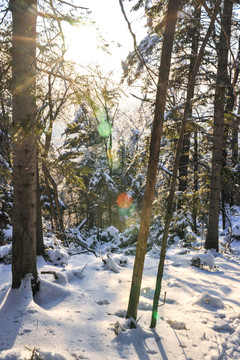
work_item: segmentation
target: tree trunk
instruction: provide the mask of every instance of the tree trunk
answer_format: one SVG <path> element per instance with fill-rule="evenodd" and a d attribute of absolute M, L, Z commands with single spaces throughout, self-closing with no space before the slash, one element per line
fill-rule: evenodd
<path fill-rule="evenodd" d="M 46 192 L 49 200 L 50 208 L 50 213 L 52 230 L 58 231 L 58 222 L 54 206 L 53 202 L 51 189 L 49 183 L 48 177 L 47 168 L 45 164 L 46 163 L 42 163 L 42 167 L 44 175 L 45 180 Z"/>
<path fill-rule="evenodd" d="M 221 181 L 222 191 L 221 193 L 222 197 L 222 226 L 224 230 L 226 226 L 226 212 L 225 208 L 228 203 L 229 206 L 232 190 L 235 186 L 228 185 L 233 182 L 233 179 L 229 178 L 229 173 L 227 167 L 228 141 L 229 137 L 231 143 L 234 136 L 234 131 L 235 127 L 236 117 L 233 113 L 234 108 L 236 104 L 236 100 L 235 89 L 238 79 L 240 70 L 240 38 L 239 36 L 238 54 L 237 58 L 235 62 L 235 69 L 232 81 L 229 75 L 228 78 L 228 88 L 226 89 L 227 93 L 226 105 L 225 112 L 225 117 L 223 141 L 222 167 L 222 177 Z M 235 165 L 233 161 L 232 165 L 233 169 Z"/>
<path fill-rule="evenodd" d="M 12 56 L 12 75 L 13 121 L 14 130 L 13 153 L 13 186 L 14 190 L 13 201 L 13 243 L 12 274 L 12 288 L 18 288 L 21 284 L 21 280 L 27 274 L 32 274 L 32 278 L 33 291 L 37 283 L 36 248 L 37 195 L 36 158 L 36 139 L 35 135 L 36 113 L 35 83 L 36 75 L 36 18 L 37 0 L 11 0 L 10 5 L 12 13 L 13 25 Z"/>
<path fill-rule="evenodd" d="M 212 162 L 209 207 L 207 234 L 205 244 L 205 248 L 208 249 L 214 248 L 217 252 L 219 250 L 218 237 L 218 230 L 220 206 L 221 183 L 222 165 L 223 144 L 224 134 L 224 118 L 225 112 L 226 90 L 228 83 L 228 76 L 227 72 L 228 60 L 228 55 L 231 31 L 231 23 L 233 3 L 231 0 L 224 0 L 224 5 L 221 25 L 222 25 L 219 42 L 218 51 L 218 62 L 216 86 L 214 105 L 214 117 L 213 140 Z"/>
<path fill-rule="evenodd" d="M 40 191 L 39 173 L 38 164 L 37 165 L 37 220 L 36 233 L 37 251 L 37 255 L 43 255 L 44 253 L 43 232 L 42 223 L 41 200 L 40 199 L 41 194 Z"/>
<path fill-rule="evenodd" d="M 197 232 L 197 218 L 198 198 L 198 131 L 196 126 L 195 125 L 194 136 L 194 146 L 193 165 L 194 181 L 193 188 L 194 186 L 193 197 L 192 214 L 193 224 L 193 230 L 196 234 Z"/>
<path fill-rule="evenodd" d="M 163 276 L 165 258 L 167 245 L 167 241 L 171 219 L 172 219 L 173 204 L 174 200 L 177 177 L 177 173 L 179 166 L 180 157 L 183 145 L 184 137 L 185 130 L 189 113 L 191 109 L 192 96 L 195 84 L 195 80 L 204 54 L 206 45 L 208 41 L 214 25 L 221 1 L 222 0 L 218 0 L 216 4 L 215 9 L 211 17 L 211 21 L 208 29 L 202 44 L 193 70 L 189 79 L 187 97 L 184 110 L 176 153 L 173 170 L 172 174 L 167 207 L 165 218 L 165 222 L 163 235 L 161 249 L 160 259 L 159 263 L 154 296 L 153 302 L 152 317 L 150 327 L 153 328 L 156 326 L 157 319 L 158 305 L 161 289 L 162 278 Z"/>
<path fill-rule="evenodd" d="M 239 148 L 238 144 L 239 132 L 239 119 L 237 116 L 234 120 L 232 128 L 231 149 L 232 155 L 231 153 L 232 163 L 232 167 L 234 168 L 237 166 L 238 162 L 239 152 L 238 148 Z M 231 198 L 231 205 L 235 205 L 240 206 L 240 190 L 239 192 L 240 184 L 240 171 L 238 170 L 235 177 L 235 181 L 236 185 L 234 190 L 232 191 Z M 240 117 L 240 96 L 239 99 L 238 110 L 238 114 Z"/>
<path fill-rule="evenodd" d="M 155 189 L 156 178 L 158 165 L 160 146 L 164 119 L 164 115 L 168 85 L 170 69 L 172 50 L 178 11 L 180 3 L 180 0 L 169 0 L 163 44 L 161 58 L 156 99 L 155 112 L 150 147 L 150 152 L 145 190 L 142 209 L 140 227 L 138 237 L 135 260 L 127 313 L 126 318 L 133 317 L 136 321 L 142 277 L 145 256 L 149 229 L 152 210 L 152 206 Z"/>
<path fill-rule="evenodd" d="M 57 234 L 57 237 L 63 241 L 65 241 L 66 237 L 64 228 L 62 215 L 59 202 L 57 186 L 55 181 L 52 177 L 46 164 L 42 162 L 43 172 L 44 172 L 46 188 L 49 199 L 50 205 L 51 214 L 54 224 L 55 229 Z M 51 183 L 52 187 L 52 189 L 50 188 L 50 184 L 48 183 Z M 52 193 L 53 195 L 54 202 L 53 203 L 52 197 Z"/>
<path fill-rule="evenodd" d="M 186 125 L 186 131 L 184 135 L 183 148 L 179 163 L 179 184 L 178 188 L 180 192 L 184 193 L 187 189 L 188 185 L 188 171 L 189 157 L 190 145 L 191 129 L 192 127 L 190 123 L 188 128 Z M 197 58 L 199 42 L 200 34 L 201 5 L 200 7 L 199 4 L 196 4 L 194 14 L 194 25 L 191 30 L 191 38 L 192 42 L 190 63 L 189 70 L 189 78 L 192 73 Z M 189 114 L 189 120 L 192 115 L 192 105 Z M 193 87 L 191 96 L 194 97 L 194 89 Z M 181 200 L 178 205 L 179 209 L 181 206 Z"/>

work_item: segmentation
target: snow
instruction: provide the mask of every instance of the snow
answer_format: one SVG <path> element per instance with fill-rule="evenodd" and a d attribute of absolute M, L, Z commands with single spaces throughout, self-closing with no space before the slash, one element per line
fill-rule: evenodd
<path fill-rule="evenodd" d="M 0 259 L 2 259 L 7 256 L 7 255 L 11 253 L 12 247 L 12 245 L 10 244 L 6 244 L 8 245 L 1 246 L 0 249 Z"/>
<path fill-rule="evenodd" d="M 96 257 L 92 254 L 80 254 L 69 257 L 64 266 L 54 264 L 38 257 L 38 269 L 40 281 L 40 291 L 32 298 L 30 275 L 25 277 L 19 289 L 11 290 L 11 265 L 0 263 L 0 360 L 11 360 L 37 359 L 52 360 L 69 360 L 80 359 L 103 360 L 121 359 L 142 360 L 187 360 L 201 360 L 240 359 L 240 271 L 239 273 L 240 257 L 237 247 L 235 253 L 214 254 L 214 268 L 191 266 L 191 260 L 195 255 L 200 256 L 192 249 L 183 252 L 176 244 L 168 248 L 156 329 L 150 329 L 152 299 L 153 299 L 158 260 L 156 254 L 150 253 L 146 255 L 136 329 L 129 329 L 125 318 L 131 282 L 134 256 L 125 256 L 124 267 L 120 265 L 123 254 L 108 254 L 103 257 L 112 260 L 111 264 L 117 268 L 118 272 L 111 271 L 103 262 L 101 257 Z M 167 296 L 164 302 L 164 292 Z"/>
<path fill-rule="evenodd" d="M 197 264 L 198 262 L 199 266 L 207 266 L 212 270 L 214 268 L 215 264 L 214 256 L 212 255 L 211 251 L 207 251 L 206 253 L 201 253 L 197 254 L 192 257 L 191 262 L 193 265 L 194 263 Z"/>
<path fill-rule="evenodd" d="M 118 266 L 112 257 L 109 256 L 109 254 L 107 254 L 107 258 L 103 259 L 103 261 L 105 265 L 105 267 L 109 270 L 114 272 L 117 273 L 119 272 Z"/>
<path fill-rule="evenodd" d="M 11 239 L 12 237 L 12 226 L 8 225 L 7 224 L 7 228 L 2 230 L 4 238 L 7 239 Z"/>

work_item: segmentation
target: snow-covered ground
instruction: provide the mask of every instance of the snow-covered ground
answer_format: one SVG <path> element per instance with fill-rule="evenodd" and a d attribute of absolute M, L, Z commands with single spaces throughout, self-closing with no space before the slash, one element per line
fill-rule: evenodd
<path fill-rule="evenodd" d="M 38 257 L 38 266 L 41 283 L 40 291 L 33 301 L 29 278 L 25 278 L 19 290 L 11 290 L 11 265 L 0 264 L 0 359 L 8 360 L 21 359 L 68 360 L 80 359 L 103 360 L 123 359 L 140 360 L 159 359 L 168 360 L 201 360 L 240 359 L 240 242 L 236 242 L 232 244 L 236 254 L 215 254 L 215 267 L 211 269 L 207 265 L 201 269 L 191 265 L 191 258 L 196 255 L 196 251 L 173 246 L 168 249 L 162 289 L 162 294 L 166 293 L 165 305 L 159 306 L 159 316 L 156 330 L 149 329 L 151 317 L 151 308 L 158 262 L 158 255 L 151 251 L 146 257 L 138 316 L 138 325 L 136 329 L 127 329 L 125 317 L 128 301 L 134 257 L 130 256 L 126 257 L 128 262 L 124 267 L 117 265 L 122 256 L 118 254 L 111 255 L 117 264 L 104 263 L 101 257 L 96 258 L 93 254 L 73 255 L 65 267 L 53 265 Z M 54 272 L 49 274 L 40 274 L 44 271 Z M 164 302 L 161 297 L 160 305 Z"/>

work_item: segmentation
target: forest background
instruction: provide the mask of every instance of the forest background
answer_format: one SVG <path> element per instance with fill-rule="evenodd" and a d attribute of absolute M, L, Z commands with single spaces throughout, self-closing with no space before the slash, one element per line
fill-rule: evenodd
<path fill-rule="evenodd" d="M 122 63 L 123 74 L 120 82 L 102 66 L 74 63 L 67 55 L 67 45 L 64 33 L 64 22 L 73 27 L 79 22 L 87 24 L 92 21 L 89 9 L 74 2 L 62 1 L 11 0 L 11 2 L 1 1 L 1 72 L 0 189 L 1 203 L 0 222 L 1 246 L 12 242 L 13 288 L 19 287 L 22 279 L 28 272 L 33 275 L 33 290 L 37 291 L 36 254 L 46 254 L 47 250 L 44 246 L 43 233 L 54 232 L 65 246 L 79 246 L 80 251 L 97 251 L 101 243 L 109 243 L 109 250 L 134 254 L 137 245 L 135 273 L 138 282 L 132 287 L 140 289 L 141 275 L 145 252 L 153 248 L 162 249 L 161 257 L 164 261 L 167 243 L 179 242 L 190 247 L 198 235 L 202 236 L 205 248 L 219 250 L 219 215 L 226 235 L 224 246 L 228 246 L 233 239 L 239 239 L 239 228 L 231 226 L 231 217 L 240 205 L 239 128 L 239 64 L 240 58 L 239 1 L 156 1 L 118 2 L 132 39 L 134 48 Z M 124 4 L 135 13 L 141 11 L 146 20 L 146 36 L 138 43 L 123 6 Z M 107 53 L 116 45 L 106 41 L 98 29 L 99 39 L 96 44 Z M 120 106 L 127 95 L 129 99 L 138 100 L 139 106 L 133 110 Z M 62 144 L 56 143 L 54 138 L 59 121 L 64 128 Z M 136 318 L 136 309 L 130 306 L 128 315 Z M 138 304 L 134 294 L 133 303 Z"/>

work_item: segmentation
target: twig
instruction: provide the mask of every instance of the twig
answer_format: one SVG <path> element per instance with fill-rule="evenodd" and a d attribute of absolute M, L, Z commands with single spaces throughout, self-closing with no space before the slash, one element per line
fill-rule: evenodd
<path fill-rule="evenodd" d="M 166 292 L 165 290 L 164 295 L 163 303 L 159 305 L 159 307 L 165 305 L 166 301 Z"/>
<path fill-rule="evenodd" d="M 54 275 L 54 278 L 57 279 L 58 279 L 58 277 L 57 272 L 53 271 L 41 271 L 41 274 L 49 274 Z"/>
<path fill-rule="evenodd" d="M 129 31 L 133 38 L 134 44 L 134 49 L 139 60 L 146 68 L 154 84 L 157 86 L 157 85 L 154 78 L 153 78 L 152 74 L 156 76 L 157 76 L 149 67 L 146 63 L 142 54 L 137 45 L 136 36 L 132 29 L 131 25 L 128 19 L 123 5 L 122 0 L 119 0 L 120 7 L 126 22 L 127 22 L 128 27 Z"/>
<path fill-rule="evenodd" d="M 97 258 L 98 256 L 94 250 L 90 248 L 82 241 L 78 239 L 76 239 L 75 242 L 80 245 L 88 251 L 93 253 Z"/>
<path fill-rule="evenodd" d="M 59 2 L 63 4 L 65 4 L 72 7 L 76 9 L 80 9 L 87 10 L 90 9 L 82 6 L 81 6 L 69 3 L 69 2 L 62 0 L 56 0 Z"/>

